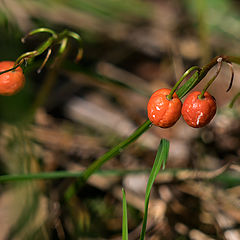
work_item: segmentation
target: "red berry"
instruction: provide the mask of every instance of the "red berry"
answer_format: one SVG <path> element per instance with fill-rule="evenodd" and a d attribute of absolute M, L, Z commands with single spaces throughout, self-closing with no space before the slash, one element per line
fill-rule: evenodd
<path fill-rule="evenodd" d="M 164 89 L 160 89 L 153 93 L 148 103 L 147 109 L 148 111 L 148 117 L 151 122 L 155 125 L 163 128 L 167 128 L 173 126 L 180 117 L 181 115 L 181 110 L 182 104 L 176 93 L 174 93 L 172 99 L 168 100 L 167 97 L 171 91 L 172 90 L 168 89 L 162 88 Z"/>
<path fill-rule="evenodd" d="M 24 85 L 25 81 L 25 78 L 21 67 L 19 66 L 14 70 L 4 73 L 0 75 L 0 94 L 9 96 L 14 94 L 18 92 Z M 0 72 L 5 71 L 14 67 L 14 63 L 16 62 L 10 61 L 4 61 L 0 62 Z"/>
<path fill-rule="evenodd" d="M 209 123 L 212 119 L 214 116 L 216 112 L 216 103 L 214 98 L 207 92 L 204 93 L 204 97 L 201 99 L 199 99 L 199 95 L 202 93 L 198 91 L 195 91 L 188 95 L 183 104 L 182 111 L 182 115 L 184 119 L 188 125 L 195 128 L 199 128 L 203 127 Z"/>

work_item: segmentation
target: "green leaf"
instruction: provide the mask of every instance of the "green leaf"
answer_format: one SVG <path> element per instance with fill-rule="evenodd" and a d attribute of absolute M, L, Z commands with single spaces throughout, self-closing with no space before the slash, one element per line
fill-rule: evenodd
<path fill-rule="evenodd" d="M 128 240 L 128 227 L 127 212 L 127 205 L 125 193 L 124 189 L 122 189 L 123 199 L 123 204 L 122 202 L 123 210 L 122 225 L 122 240 Z"/>
<path fill-rule="evenodd" d="M 147 220 L 148 211 L 148 207 L 151 189 L 155 180 L 156 177 L 161 167 L 161 166 L 165 166 L 166 161 L 167 161 L 169 149 L 169 141 L 165 139 L 161 139 L 161 141 L 159 145 L 158 150 L 149 178 L 146 190 L 145 199 L 145 209 L 144 213 L 142 229 L 141 233 L 140 240 L 143 240 L 145 236 Z"/>

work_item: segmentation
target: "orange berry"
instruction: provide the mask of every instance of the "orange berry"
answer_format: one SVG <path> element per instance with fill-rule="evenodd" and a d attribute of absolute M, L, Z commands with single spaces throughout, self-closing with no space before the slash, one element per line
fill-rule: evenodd
<path fill-rule="evenodd" d="M 209 123 L 213 118 L 216 112 L 216 102 L 214 98 L 207 92 L 204 93 L 204 97 L 201 99 L 198 98 L 201 93 L 202 92 L 196 91 L 188 95 L 183 104 L 182 111 L 182 115 L 184 119 L 188 125 L 195 128 L 199 128 L 203 127 Z"/>
<path fill-rule="evenodd" d="M 25 78 L 21 67 L 19 66 L 14 70 L 4 73 L 0 75 L 0 94 L 3 95 L 9 96 L 14 94 L 18 92 L 23 87 L 25 82 Z M 9 69 L 13 68 L 15 62 L 11 61 L 1 61 L 0 64 L 0 72 L 5 71 Z"/>
<path fill-rule="evenodd" d="M 167 97 L 171 91 L 172 90 L 168 89 L 162 88 L 164 89 L 160 89 L 153 93 L 148 103 L 147 109 L 148 111 L 148 117 L 151 122 L 155 125 L 163 128 L 167 128 L 173 126 L 181 116 L 181 110 L 182 104 L 180 99 L 178 98 L 176 93 L 174 93 L 172 99 L 168 101 Z"/>

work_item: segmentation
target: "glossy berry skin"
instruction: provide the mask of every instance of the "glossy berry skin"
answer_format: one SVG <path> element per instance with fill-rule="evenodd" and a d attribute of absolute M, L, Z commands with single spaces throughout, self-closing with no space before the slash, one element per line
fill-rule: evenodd
<path fill-rule="evenodd" d="M 196 91 L 191 93 L 190 93 L 185 100 L 182 107 L 182 115 L 184 119 L 188 125 L 194 128 L 199 128 L 203 127 L 209 123 L 213 118 L 216 112 L 216 102 L 214 98 L 207 92 L 205 92 L 204 97 L 205 98 L 200 99 L 198 98 L 201 93 L 202 92 Z"/>
<path fill-rule="evenodd" d="M 167 97 L 171 91 L 170 89 L 162 88 L 164 89 L 160 89 L 153 93 L 148 103 L 147 109 L 148 111 L 148 117 L 149 119 L 153 124 L 162 128 L 168 128 L 174 125 L 180 117 L 181 115 L 181 110 L 182 104 L 176 93 L 174 93 L 172 99 L 168 101 Z"/>
<path fill-rule="evenodd" d="M 25 82 L 25 78 L 21 67 L 19 66 L 14 70 L 4 73 L 0 75 L 0 95 L 4 95 L 9 96 L 14 94 L 18 92 L 23 87 Z M 13 68 L 14 64 L 14 62 L 12 61 L 1 61 L 0 64 L 0 72 Z"/>

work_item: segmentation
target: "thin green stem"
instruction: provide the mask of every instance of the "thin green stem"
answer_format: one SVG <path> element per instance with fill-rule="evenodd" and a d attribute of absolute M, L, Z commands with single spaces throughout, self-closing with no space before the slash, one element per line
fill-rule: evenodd
<path fill-rule="evenodd" d="M 54 171 L 50 172 L 41 172 L 37 173 L 19 174 L 4 175 L 0 175 L 0 182 L 20 181 L 35 180 L 47 180 L 51 179 L 68 178 L 78 178 L 82 176 L 83 171 L 74 171 L 76 172 L 70 171 Z M 118 170 L 97 170 L 94 174 L 105 176 L 121 176 L 129 174 L 145 174 L 150 172 L 150 169 L 140 169 L 132 170 L 120 169 Z"/>
<path fill-rule="evenodd" d="M 37 95 L 33 104 L 33 113 L 34 113 L 36 109 L 44 104 L 47 98 L 57 79 L 58 74 L 63 62 L 66 57 L 68 53 L 68 48 L 65 48 L 65 51 L 60 55 L 56 57 L 52 65 L 47 74 L 43 84 L 42 85 Z"/>
<path fill-rule="evenodd" d="M 69 32 L 66 30 L 57 35 L 55 32 L 49 29 L 45 28 L 39 28 L 29 33 L 28 35 L 31 35 L 42 32 L 47 32 L 52 34 L 52 36 L 47 39 L 44 43 L 34 51 L 25 53 L 20 56 L 15 62 L 16 65 L 24 59 L 28 58 L 32 58 L 42 54 L 44 52 L 55 43 L 60 42 L 65 38 L 68 36 Z M 66 41 L 65 39 L 64 42 Z"/>
<path fill-rule="evenodd" d="M 77 54 L 75 58 L 75 62 L 79 62 L 82 58 L 83 54 L 82 44 L 82 40 L 79 34 L 76 33 L 71 31 L 67 31 L 67 36 L 68 36 L 74 39 L 78 42 L 79 45 Z"/>
<path fill-rule="evenodd" d="M 217 59 L 218 64 L 218 68 L 216 73 L 210 80 L 206 85 L 202 91 L 198 98 L 201 99 L 205 98 L 204 97 L 204 95 L 207 90 L 217 77 L 220 72 L 222 65 L 222 60 L 223 60 L 221 57 Z"/>
<path fill-rule="evenodd" d="M 53 171 L 51 172 L 28 173 L 26 174 L 14 174 L 0 175 L 0 182 L 26 181 L 33 180 L 45 180 L 65 178 L 77 178 L 81 177 L 83 171 Z M 204 173 L 204 175 L 208 177 L 202 177 L 196 178 L 196 174 L 192 173 L 197 172 L 186 169 L 178 169 L 169 169 L 163 170 L 165 171 L 160 174 L 168 176 L 166 179 L 168 179 L 167 182 L 169 182 L 175 179 L 181 181 L 188 179 L 214 179 L 212 180 L 226 177 L 226 181 L 228 181 L 228 177 L 232 177 L 232 178 L 239 182 L 240 181 L 240 177 L 229 172 L 224 171 L 219 175 L 215 175 L 209 176 L 208 174 L 212 171 L 206 170 L 197 171 L 199 173 Z M 97 170 L 93 173 L 100 176 L 123 176 L 131 174 L 149 174 L 152 169 L 146 168 L 148 169 L 137 169 L 129 170 L 123 169 L 101 170 Z M 189 178 L 183 179 L 177 177 L 179 173 L 182 177 L 182 173 L 187 171 L 192 174 L 190 174 Z"/>
<path fill-rule="evenodd" d="M 209 70 L 217 64 L 217 59 L 220 57 L 215 57 L 211 62 L 204 66 L 203 66 L 201 71 L 199 72 L 201 73 L 194 73 L 192 77 L 181 87 L 176 91 L 177 94 L 180 99 L 182 98 L 198 84 L 207 74 Z"/>
<path fill-rule="evenodd" d="M 66 47 L 68 38 L 71 37 L 78 41 L 79 44 L 81 44 L 81 37 L 77 33 L 66 30 L 62 31 L 61 33 L 57 34 L 52 30 L 47 28 L 39 28 L 32 31 L 25 36 L 22 40 L 24 42 L 27 37 L 35 34 L 44 32 L 46 33 L 50 33 L 52 36 L 47 39 L 42 45 L 35 50 L 30 52 L 23 53 L 23 54 L 19 56 L 15 62 L 14 67 L 5 71 L 1 72 L 0 73 L 1 74 L 11 71 L 15 69 L 20 65 L 21 65 L 24 60 L 33 58 L 37 56 L 42 54 L 44 52 L 54 44 L 60 42 L 61 42 L 61 44 L 59 52 L 60 54 L 64 52 Z M 83 49 L 79 48 L 76 59 L 78 60 L 81 59 L 82 55 L 82 50 Z M 40 69 L 43 67 L 46 62 L 51 52 L 49 49 L 47 57 L 44 62 Z"/>
<path fill-rule="evenodd" d="M 26 38 L 35 34 L 40 33 L 49 33 L 55 38 L 57 38 L 57 34 L 52 30 L 48 28 L 40 28 L 36 29 L 30 32 L 23 38 L 22 39 L 23 43 L 24 42 Z"/>
<path fill-rule="evenodd" d="M 75 39 L 76 40 L 77 40 L 80 44 L 82 40 L 81 39 L 80 35 L 76 33 L 71 31 L 67 31 L 67 35 Z"/>
<path fill-rule="evenodd" d="M 30 52 L 25 53 L 20 56 L 16 61 L 15 64 L 17 64 L 23 60 L 23 59 L 36 57 L 36 56 L 40 55 L 45 51 L 53 44 L 54 40 L 57 40 L 53 37 L 49 37 L 51 38 L 47 38 L 49 39 L 43 43 L 37 50 Z"/>
<path fill-rule="evenodd" d="M 171 100 L 174 93 L 183 80 L 193 71 L 196 71 L 197 69 L 198 73 L 201 69 L 197 66 L 194 66 L 190 68 L 186 71 L 185 72 L 178 81 L 172 89 L 168 96 L 167 97 L 168 100 Z"/>
<path fill-rule="evenodd" d="M 85 183 L 89 177 L 107 161 L 122 152 L 127 146 L 133 142 L 146 131 L 148 130 L 151 125 L 151 124 L 150 120 L 147 120 L 126 139 L 114 147 L 99 158 L 92 163 L 82 174 L 78 182 L 75 186 L 71 185 L 67 190 L 65 196 L 67 200 L 71 198 L 74 194 L 79 185 Z"/>
<path fill-rule="evenodd" d="M 176 92 L 179 98 L 181 98 L 183 97 L 197 85 L 207 74 L 217 63 L 218 65 L 218 59 L 221 58 L 223 62 L 234 63 L 239 64 L 240 66 L 240 57 L 230 56 L 218 56 L 214 58 L 208 63 L 208 64 L 202 67 L 202 69 L 199 74 L 195 73 L 193 75 L 183 86 L 179 88 Z"/>
<path fill-rule="evenodd" d="M 127 204 L 125 191 L 126 190 L 122 189 L 123 200 L 122 201 L 122 206 L 123 210 L 121 211 L 123 211 L 122 220 L 122 240 L 128 240 L 128 225 L 127 210 Z"/>
<path fill-rule="evenodd" d="M 42 70 L 46 64 L 51 54 L 52 50 L 53 49 L 49 48 L 46 56 L 43 62 L 39 68 L 38 67 L 37 73 L 39 74 Z"/>
<path fill-rule="evenodd" d="M 15 65 L 13 66 L 15 66 L 22 63 L 25 59 L 33 58 L 33 57 L 37 56 L 37 50 L 36 50 L 29 52 L 25 53 L 18 57 L 16 61 L 15 60 Z"/>
<path fill-rule="evenodd" d="M 85 182 L 89 177 L 89 176 L 103 165 L 106 161 L 119 154 L 125 148 L 131 143 L 133 142 L 141 135 L 147 130 L 148 130 L 151 125 L 151 124 L 150 120 L 148 120 L 143 124 L 131 135 L 125 140 L 120 143 L 95 161 L 84 171 L 82 176 Z"/>
<path fill-rule="evenodd" d="M 227 61 L 227 63 L 230 69 L 231 73 L 231 77 L 228 89 L 225 91 L 228 92 L 232 87 L 232 86 L 234 78 L 234 71 L 232 63 L 228 63 Z"/>
<path fill-rule="evenodd" d="M 61 44 L 59 49 L 58 54 L 63 54 L 63 53 L 66 49 L 68 41 L 68 38 L 66 37 L 62 39 Z"/>

